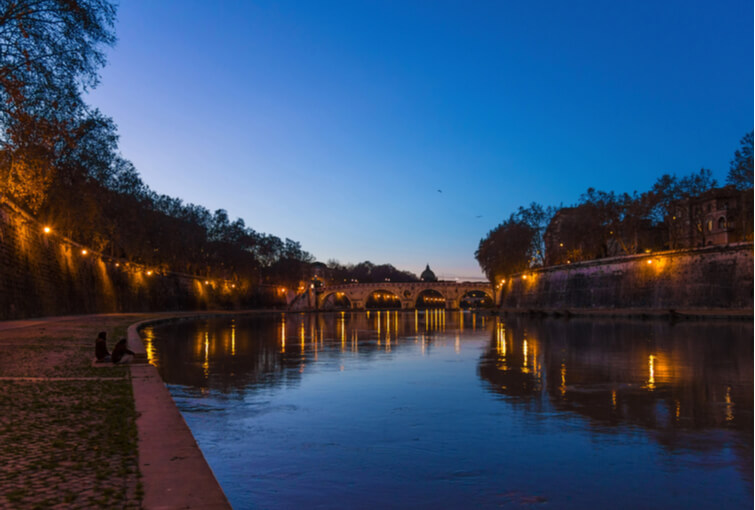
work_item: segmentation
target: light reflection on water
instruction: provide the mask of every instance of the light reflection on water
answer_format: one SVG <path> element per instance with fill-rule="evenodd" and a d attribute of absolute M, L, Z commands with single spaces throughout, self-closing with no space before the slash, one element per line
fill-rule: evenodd
<path fill-rule="evenodd" d="M 156 364 L 234 508 L 456 508 L 535 507 L 546 503 L 552 508 L 673 508 L 750 507 L 753 493 L 753 328 L 751 322 L 669 323 L 665 322 L 501 319 L 464 312 L 431 310 L 411 312 L 381 311 L 311 315 L 284 314 L 176 323 L 142 331 L 151 361 Z"/>

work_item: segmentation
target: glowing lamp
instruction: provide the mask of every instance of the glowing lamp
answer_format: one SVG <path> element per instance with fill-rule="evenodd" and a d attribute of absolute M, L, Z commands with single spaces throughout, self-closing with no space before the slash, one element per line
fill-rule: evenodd
<path fill-rule="evenodd" d="M 149 276 L 151 276 L 153 273 L 151 270 L 149 272 L 148 270 L 146 274 Z"/>
<path fill-rule="evenodd" d="M 51 228 L 49 226 L 45 226 L 43 229 L 43 231 L 46 235 L 47 234 L 51 233 Z"/>
<path fill-rule="evenodd" d="M 650 260 L 647 260 L 647 264 L 652 264 L 652 260 L 648 259 Z"/>
<path fill-rule="evenodd" d="M 82 255 L 86 256 L 88 253 L 89 252 L 85 249 L 82 249 L 81 252 Z"/>
<path fill-rule="evenodd" d="M 522 279 L 526 279 L 525 280 L 527 279 L 527 275 L 522 275 Z"/>

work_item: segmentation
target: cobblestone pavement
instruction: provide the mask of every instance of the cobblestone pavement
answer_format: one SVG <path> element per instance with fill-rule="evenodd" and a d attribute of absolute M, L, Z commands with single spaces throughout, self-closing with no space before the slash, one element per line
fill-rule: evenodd
<path fill-rule="evenodd" d="M 105 315 L 69 318 L 44 322 L 35 321 L 26 326 L 0 330 L 0 508 L 129 508 L 141 508 L 142 492 L 138 469 L 136 415 L 128 366 L 92 366 L 94 342 L 98 331 L 107 330 L 109 348 L 121 337 L 125 337 L 127 325 L 142 319 L 143 315 Z"/>

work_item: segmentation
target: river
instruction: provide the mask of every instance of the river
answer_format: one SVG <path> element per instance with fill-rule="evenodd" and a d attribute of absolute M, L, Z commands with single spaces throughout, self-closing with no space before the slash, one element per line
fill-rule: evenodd
<path fill-rule="evenodd" d="M 381 311 L 320 314 L 274 314 L 181 322 L 145 328 L 142 332 L 151 362 L 155 364 L 234 508 L 688 508 L 751 508 L 753 497 L 753 322 L 681 322 L 625 320 L 504 319 L 457 311 L 430 310 L 413 312 Z"/>

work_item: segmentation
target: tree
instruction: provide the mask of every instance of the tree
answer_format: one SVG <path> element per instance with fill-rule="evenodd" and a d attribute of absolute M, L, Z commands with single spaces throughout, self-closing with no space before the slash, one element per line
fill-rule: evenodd
<path fill-rule="evenodd" d="M 116 41 L 112 31 L 116 7 L 107 0 L 7 0 L 0 3 L 0 153 L 0 190 L 12 195 L 32 210 L 40 206 L 52 179 L 51 175 L 56 169 L 54 162 L 68 141 L 71 128 L 86 109 L 81 96 L 82 91 L 97 84 L 99 68 L 106 62 L 103 47 Z"/>
<path fill-rule="evenodd" d="M 545 248 L 544 235 L 547 228 L 556 211 L 555 206 L 544 207 L 537 203 L 533 202 L 526 208 L 520 206 L 515 215 L 516 219 L 531 228 L 533 235 L 531 241 L 532 245 L 530 249 L 531 257 L 531 265 L 537 265 L 542 266 L 545 261 Z"/>
<path fill-rule="evenodd" d="M 717 186 L 716 180 L 712 176 L 712 172 L 708 169 L 703 168 L 697 173 L 693 173 L 680 179 L 673 175 L 665 174 L 657 179 L 650 192 L 652 194 L 647 197 L 651 208 L 650 215 L 656 223 L 663 223 L 668 216 L 673 215 L 673 207 L 675 202 L 689 198 L 696 197 Z"/>
<path fill-rule="evenodd" d="M 604 257 L 607 251 L 608 231 L 597 205 L 591 201 L 585 201 L 574 207 L 562 208 L 554 216 L 546 232 L 546 245 L 547 263 L 552 265 L 576 262 Z"/>
<path fill-rule="evenodd" d="M 519 218 L 513 213 L 508 219 L 489 232 L 480 242 L 475 256 L 481 268 L 491 282 L 495 282 L 510 274 L 522 271 L 530 267 L 533 256 L 533 241 L 537 234 L 536 230 Z"/>
<path fill-rule="evenodd" d="M 734 158 L 730 163 L 730 168 L 727 177 L 727 183 L 734 186 L 741 191 L 753 187 L 753 131 L 744 135 L 740 142 L 740 149 L 736 150 Z"/>
<path fill-rule="evenodd" d="M 116 11 L 115 5 L 107 0 L 5 0 L 0 6 L 0 94 L 2 101 L 0 109 L 4 115 L 12 114 L 15 108 L 35 112 L 38 116 L 50 118 L 61 112 L 65 114 L 77 110 L 82 103 L 80 92 L 96 85 L 99 79 L 98 71 L 106 62 L 103 46 L 110 46 L 116 41 L 113 29 Z"/>

